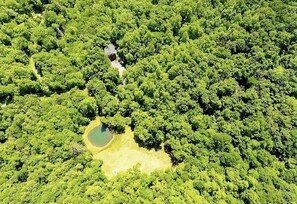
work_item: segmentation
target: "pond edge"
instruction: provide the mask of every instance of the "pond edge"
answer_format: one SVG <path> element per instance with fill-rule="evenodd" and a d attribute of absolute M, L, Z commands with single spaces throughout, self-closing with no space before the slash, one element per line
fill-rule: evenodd
<path fill-rule="evenodd" d="M 101 147 L 94 146 L 89 139 L 88 136 L 91 130 L 92 130 L 96 127 L 102 125 L 102 123 L 99 116 L 96 116 L 95 120 L 92 120 L 86 128 L 83 135 L 83 140 L 87 148 L 94 154 L 98 153 L 104 150 L 110 146 L 115 139 L 116 138 L 116 134 L 112 133 L 112 138 L 105 146 Z"/>

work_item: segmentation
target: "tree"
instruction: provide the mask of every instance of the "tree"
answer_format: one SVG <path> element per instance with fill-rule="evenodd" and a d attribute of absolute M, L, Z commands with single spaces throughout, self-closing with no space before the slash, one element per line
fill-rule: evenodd
<path fill-rule="evenodd" d="M 94 98 L 88 97 L 81 101 L 78 105 L 79 110 L 82 114 L 83 116 L 91 118 L 95 116 L 97 112 L 97 107 L 96 102 Z"/>
<path fill-rule="evenodd" d="M 0 3 L 0 190 L 0 200 L 4 203 L 89 203 L 97 202 L 108 203 L 297 203 L 297 168 L 296 157 L 297 149 L 296 123 L 297 72 L 296 43 L 297 37 L 296 5 L 291 1 L 268 0 L 256 1 L 231 1 L 219 0 L 205 1 L 183 0 L 176 1 L 158 0 L 101 1 L 85 0 L 5 0 Z M 145 174 L 140 166 L 119 174 L 115 178 L 107 179 L 103 172 L 105 165 L 87 150 L 82 137 L 88 124 L 97 114 L 115 132 L 122 133 L 130 125 L 138 144 L 144 148 L 165 149 L 176 167 Z M 122 78 L 110 64 L 110 60 L 102 48 L 112 42 L 117 48 L 119 59 L 127 66 Z M 148 166 L 159 162 L 146 161 Z"/>
<path fill-rule="evenodd" d="M 103 123 L 107 124 L 110 129 L 120 134 L 125 132 L 125 128 L 129 123 L 130 125 L 130 120 L 129 118 L 125 118 L 118 113 L 111 117 L 107 118 L 103 120 Z"/>

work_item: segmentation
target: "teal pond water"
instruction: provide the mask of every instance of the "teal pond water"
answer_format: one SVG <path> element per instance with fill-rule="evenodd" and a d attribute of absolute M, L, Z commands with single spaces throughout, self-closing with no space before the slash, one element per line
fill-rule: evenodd
<path fill-rule="evenodd" d="M 109 143 L 109 142 L 112 138 L 113 137 L 111 132 L 110 131 L 107 127 L 108 126 L 103 125 L 101 126 L 97 126 L 90 131 L 88 137 L 90 141 L 92 144 L 93 145 L 98 147 L 102 147 Z"/>

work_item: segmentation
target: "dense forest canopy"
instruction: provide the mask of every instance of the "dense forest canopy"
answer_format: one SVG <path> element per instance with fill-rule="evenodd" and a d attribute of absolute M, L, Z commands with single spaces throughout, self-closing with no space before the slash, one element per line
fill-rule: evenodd
<path fill-rule="evenodd" d="M 281 203 L 297 203 L 297 3 L 293 0 L 96 0 L 1 0 L 0 5 L 0 199 L 2 203 Z M 132 127 L 136 140 L 141 146 L 157 147 L 163 144 L 176 168 L 163 172 L 159 170 L 147 176 L 136 168 L 108 180 L 101 169 L 102 162 L 93 160 L 91 154 L 85 147 L 82 137 L 85 128 L 96 115 L 104 117 L 104 122 L 115 131 L 121 132 L 127 124 Z M 117 70 L 111 67 L 109 58 L 102 49 L 109 43 L 116 44 L 119 55 L 126 65 L 126 70 L 121 77 Z"/>

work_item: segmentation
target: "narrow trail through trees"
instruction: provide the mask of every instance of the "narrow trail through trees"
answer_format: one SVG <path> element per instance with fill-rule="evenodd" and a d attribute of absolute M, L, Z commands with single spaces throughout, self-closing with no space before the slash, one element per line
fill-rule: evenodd
<path fill-rule="evenodd" d="M 31 69 L 38 80 L 39 81 L 41 82 L 42 80 L 42 78 L 38 72 L 38 70 L 36 68 L 35 63 L 33 57 L 30 57 L 29 65 L 30 69 Z"/>

